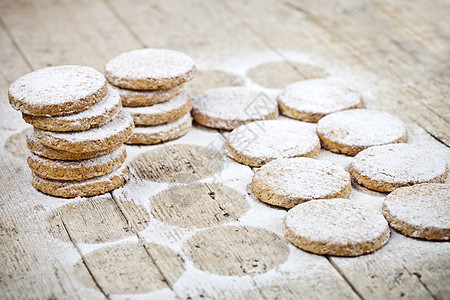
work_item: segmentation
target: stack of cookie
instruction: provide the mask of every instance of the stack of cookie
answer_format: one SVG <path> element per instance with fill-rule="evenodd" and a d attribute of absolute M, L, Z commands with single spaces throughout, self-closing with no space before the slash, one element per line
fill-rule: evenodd
<path fill-rule="evenodd" d="M 25 121 L 34 126 L 27 135 L 27 145 L 31 152 L 28 158 L 28 164 L 32 172 L 32 183 L 35 188 L 50 195 L 62 197 L 91 196 L 107 192 L 121 186 L 127 178 L 128 169 L 124 163 L 126 156 L 126 151 L 123 145 L 132 133 L 133 123 L 131 116 L 123 111 L 118 93 L 114 89 L 109 89 L 105 77 L 93 68 L 85 66 L 67 65 L 68 66 L 49 67 L 32 72 L 21 77 L 9 87 L 9 99 L 12 107 L 22 112 Z"/>
<path fill-rule="evenodd" d="M 112 88 L 118 92 L 122 100 L 124 110 L 132 116 L 135 126 L 133 133 L 126 144 L 155 144 L 175 139 L 187 133 L 193 123 L 190 114 L 192 106 L 190 96 L 182 89 L 182 84 L 193 79 L 196 73 L 196 68 L 191 58 L 184 54 L 173 50 L 157 49 L 141 49 L 124 53 L 114 58 L 107 63 L 105 70 L 105 75 Z"/>

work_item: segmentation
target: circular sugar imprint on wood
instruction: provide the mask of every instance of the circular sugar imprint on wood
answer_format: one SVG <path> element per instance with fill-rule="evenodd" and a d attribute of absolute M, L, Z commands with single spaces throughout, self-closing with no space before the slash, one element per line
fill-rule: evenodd
<path fill-rule="evenodd" d="M 113 241 L 135 235 L 134 234 L 128 222 L 114 200 L 108 195 L 104 195 L 77 202 L 67 204 L 52 211 L 47 219 L 47 224 L 49 232 L 55 237 L 64 241 L 69 242 L 73 241 L 77 243 L 101 243 Z M 121 201 L 120 203 L 128 217 L 132 220 L 133 226 L 136 225 L 136 230 L 141 231 L 146 227 L 150 218 L 149 214 L 142 206 L 138 205 L 131 201 Z"/>
<path fill-rule="evenodd" d="M 193 96 L 197 95 L 209 89 L 228 86 L 244 86 L 244 82 L 243 78 L 238 75 L 218 70 L 199 70 L 194 80 L 186 84 L 186 90 Z"/>
<path fill-rule="evenodd" d="M 203 228 L 235 221 L 249 210 L 249 206 L 244 196 L 232 189 L 221 184 L 198 184 L 178 186 L 162 191 L 150 199 L 151 214 L 156 218 L 167 224 L 188 228 L 195 227 Z"/>
<path fill-rule="evenodd" d="M 280 62 L 270 62 L 261 64 L 252 68 L 247 71 L 247 76 L 255 83 L 267 88 L 281 89 L 294 82 L 308 79 L 325 77 L 329 75 L 326 71 L 319 67 L 304 63 L 284 61 Z"/>
<path fill-rule="evenodd" d="M 9 136 L 4 145 L 5 149 L 13 155 L 17 157 L 26 159 L 28 155 L 28 150 L 26 142 L 26 136 L 29 129 L 30 128 L 28 128 L 16 133 L 15 133 L 10 136 Z"/>
<path fill-rule="evenodd" d="M 199 232 L 189 239 L 184 246 L 183 251 L 194 263 L 196 267 L 202 270 L 222 275 L 229 276 L 235 275 L 239 276 L 263 273 L 275 268 L 287 260 L 289 253 L 288 245 L 285 239 L 272 232 L 259 228 L 247 226 L 221 226 Z"/>
<path fill-rule="evenodd" d="M 172 284 L 181 276 L 184 271 L 183 260 L 179 255 L 170 249 L 153 243 L 147 243 L 143 245 L 128 243 L 99 249 L 86 255 L 84 259 L 97 283 L 106 294 L 131 294 L 146 293 L 161 289 L 168 288 L 168 283 Z M 85 264 L 80 260 L 74 266 L 74 274 L 77 279 L 89 288 L 97 289 L 96 285 L 86 268 Z"/>
<path fill-rule="evenodd" d="M 208 177 L 222 170 L 224 163 L 224 155 L 213 149 L 195 145 L 177 144 L 173 144 L 160 147 L 156 149 L 145 152 L 137 156 L 129 165 L 135 170 L 138 177 L 141 179 L 159 182 L 180 183 L 191 183 Z"/>

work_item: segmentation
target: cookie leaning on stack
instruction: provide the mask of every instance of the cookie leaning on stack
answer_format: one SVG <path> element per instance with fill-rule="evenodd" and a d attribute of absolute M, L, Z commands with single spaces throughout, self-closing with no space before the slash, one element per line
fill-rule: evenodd
<path fill-rule="evenodd" d="M 142 49 L 123 53 L 109 61 L 105 68 L 105 75 L 112 88 L 120 94 L 125 111 L 131 115 L 136 126 L 131 137 L 126 143 L 131 144 L 156 144 L 183 136 L 190 129 L 192 122 L 190 111 L 192 107 L 190 96 L 183 91 L 182 84 L 193 79 L 196 73 L 196 68 L 191 58 L 184 54 L 173 50 L 157 49 Z"/>
<path fill-rule="evenodd" d="M 27 145 L 31 152 L 28 158 L 28 164 L 33 173 L 32 183 L 35 188 L 50 195 L 62 197 L 91 196 L 107 192 L 121 186 L 127 178 L 128 169 L 125 165 L 126 151 L 122 144 L 132 135 L 133 123 L 130 115 L 122 111 L 119 94 L 108 87 L 105 77 L 94 69 L 86 66 L 67 65 L 63 66 L 43 68 L 20 77 L 9 87 L 9 99 L 12 107 L 22 112 L 25 121 L 35 127 L 27 134 Z"/>

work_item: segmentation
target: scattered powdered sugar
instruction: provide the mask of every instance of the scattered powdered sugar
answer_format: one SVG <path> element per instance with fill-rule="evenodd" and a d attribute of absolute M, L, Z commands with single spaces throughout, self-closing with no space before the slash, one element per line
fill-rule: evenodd
<path fill-rule="evenodd" d="M 114 136 L 121 133 L 129 128 L 134 126 L 132 117 L 127 113 L 121 112 L 118 117 L 114 118 L 112 121 L 101 126 L 82 131 L 66 132 L 56 132 L 38 129 L 39 128 L 34 128 L 35 134 L 37 137 L 41 134 L 47 136 L 57 139 L 75 143 L 77 142 L 94 141 L 103 139 Z"/>
<path fill-rule="evenodd" d="M 223 87 L 219 88 L 211 89 L 193 98 L 193 109 L 201 114 L 214 118 L 218 118 L 224 120 L 248 120 L 263 119 L 272 113 L 277 110 L 277 102 L 267 97 L 263 92 L 243 87 Z"/>
<path fill-rule="evenodd" d="M 310 152 L 320 145 L 319 139 L 315 131 L 315 127 L 308 123 L 287 121 L 285 120 L 269 120 L 265 121 L 257 121 L 243 125 L 235 129 L 229 134 L 227 142 L 234 149 L 239 153 L 253 157 L 273 159 L 287 157 L 300 156 Z"/>
<path fill-rule="evenodd" d="M 183 124 L 192 122 L 192 118 L 189 112 L 177 120 L 159 125 L 149 126 L 136 126 L 133 130 L 133 134 L 149 134 L 165 133 Z"/>
<path fill-rule="evenodd" d="M 361 206 L 352 200 L 336 198 L 337 199 L 331 199 L 310 201 L 299 205 L 289 210 L 286 216 L 285 221 L 286 226 L 297 235 L 311 240 L 328 243 L 338 243 L 342 244 L 351 243 L 359 243 L 373 240 L 378 238 L 385 232 L 388 227 L 388 223 L 379 211 L 367 209 Z"/>
<path fill-rule="evenodd" d="M 357 154 L 351 164 L 351 168 L 368 177 L 373 180 L 391 183 L 420 183 L 426 181 L 432 180 L 441 176 L 447 172 L 447 167 L 446 162 L 443 158 L 438 156 L 432 151 L 428 151 L 426 147 L 408 144 L 388 144 L 390 145 L 377 146 L 366 149 Z"/>
<path fill-rule="evenodd" d="M 133 115 L 157 115 L 167 113 L 180 109 L 188 103 L 190 99 L 190 97 L 187 92 L 182 92 L 171 99 L 167 101 L 155 104 L 149 106 L 137 107 L 124 107 L 122 110 Z"/>
<path fill-rule="evenodd" d="M 189 72 L 195 68 L 193 60 L 185 54 L 177 51 L 164 49 L 140 49 L 123 53 L 110 60 L 106 65 L 105 72 L 119 78 L 136 79 L 168 79 L 181 76 Z"/>
<path fill-rule="evenodd" d="M 393 217 L 397 219 L 413 226 L 428 227 L 433 227 L 446 229 L 450 229 L 450 185 L 446 184 L 426 183 L 397 189 L 387 196 L 383 204 Z"/>
<path fill-rule="evenodd" d="M 27 74 L 16 80 L 10 87 L 9 91 L 10 95 L 16 99 L 27 103 L 31 105 L 46 105 L 70 103 L 88 97 L 97 92 L 106 84 L 106 79 L 102 74 L 91 67 L 75 65 L 66 65 L 62 66 L 43 68 Z"/>
<path fill-rule="evenodd" d="M 282 158 L 271 161 L 259 169 L 255 174 L 254 179 L 259 182 L 263 182 L 267 189 L 291 198 L 314 199 L 320 199 L 336 193 L 340 191 L 346 186 L 350 184 L 350 174 L 342 168 L 334 163 L 323 160 L 319 160 L 303 157 L 298 157 L 294 158 Z"/>
<path fill-rule="evenodd" d="M 322 135 L 326 138 L 334 142 L 352 146 L 365 146 L 380 145 L 394 142 L 407 134 L 405 124 L 398 118 L 386 112 L 368 109 L 353 109 L 334 113 L 328 115 L 319 120 L 317 129 L 318 133 Z"/>
<path fill-rule="evenodd" d="M 278 101 L 295 110 L 310 113 L 316 113 L 327 114 L 353 107 L 361 103 L 362 99 L 361 95 L 357 92 L 329 79 L 312 79 L 294 83 L 286 87 L 278 96 Z"/>

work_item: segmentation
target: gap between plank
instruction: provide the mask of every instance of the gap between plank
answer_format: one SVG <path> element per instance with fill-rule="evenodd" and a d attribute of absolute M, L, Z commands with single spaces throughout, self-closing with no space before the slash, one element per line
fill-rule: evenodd
<path fill-rule="evenodd" d="M 421 280 L 421 276 L 420 274 L 415 272 L 411 273 L 404 265 L 403 267 L 406 271 L 411 277 L 415 276 L 420 283 L 431 296 L 434 300 L 437 300 L 437 298 L 429 289 L 425 283 Z"/>
<path fill-rule="evenodd" d="M 345 275 L 343 271 L 340 269 L 338 265 L 334 263 L 332 259 L 328 256 L 325 256 L 326 258 L 330 263 L 336 270 L 346 282 L 350 287 L 355 294 L 361 299 L 363 300 L 364 299 L 357 289 L 356 288 Z"/>

